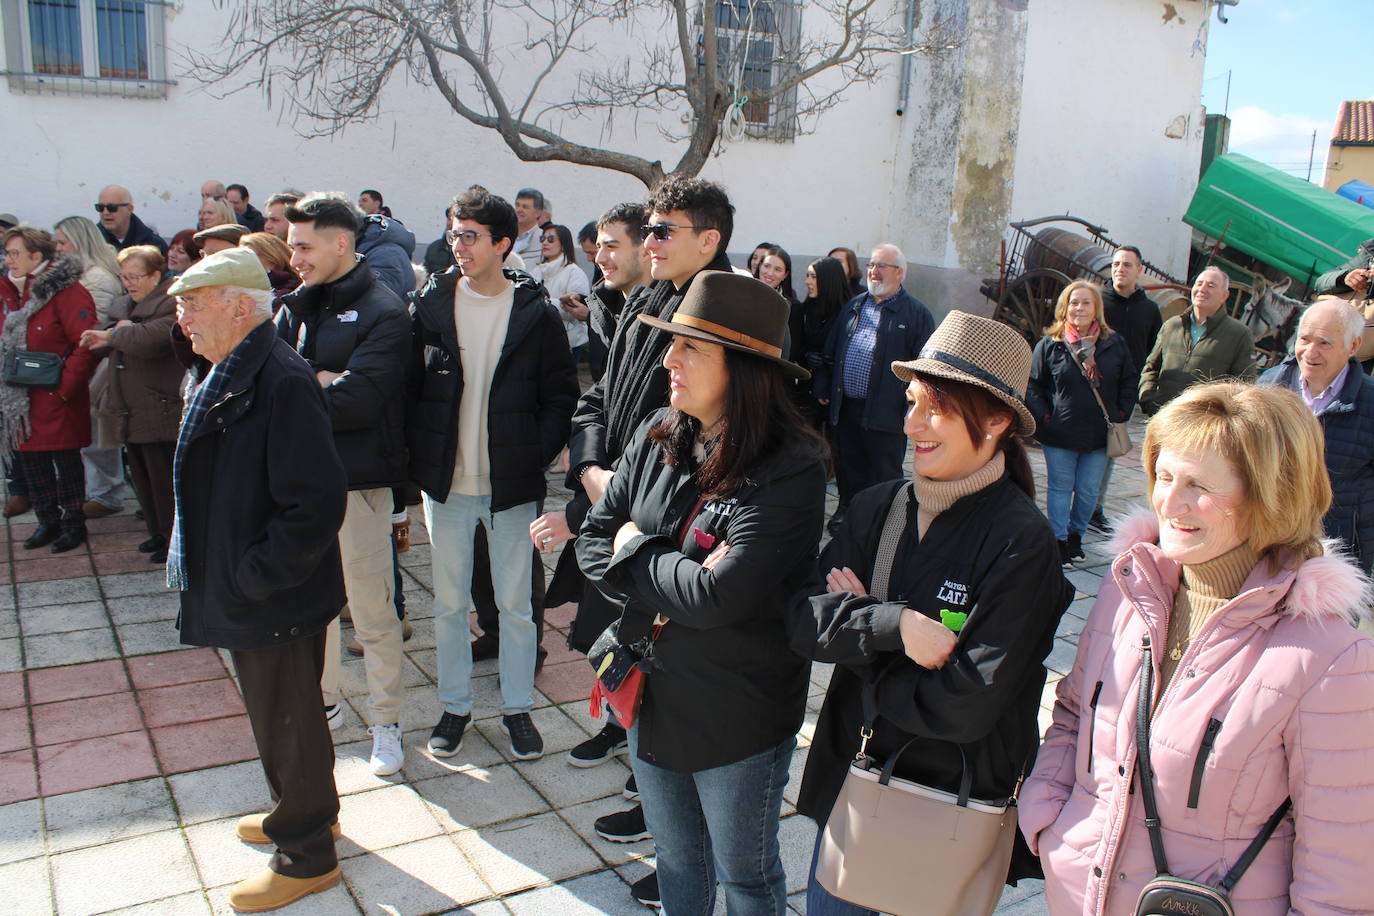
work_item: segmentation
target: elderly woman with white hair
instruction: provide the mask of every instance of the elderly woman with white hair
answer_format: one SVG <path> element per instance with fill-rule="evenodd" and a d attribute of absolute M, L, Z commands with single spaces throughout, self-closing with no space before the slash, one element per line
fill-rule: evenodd
<path fill-rule="evenodd" d="M 1374 566 L 1374 380 L 1365 374 L 1355 355 L 1363 342 L 1364 320 L 1362 313 L 1340 298 L 1320 299 L 1302 313 L 1295 342 L 1295 353 L 1260 376 L 1259 384 L 1277 385 L 1297 391 L 1315 414 L 1323 429 L 1324 461 L 1332 483 L 1332 503 L 1322 522 L 1326 536 L 1342 539 L 1367 574 Z"/>
<path fill-rule="evenodd" d="M 813 379 L 812 393 L 827 410 L 840 504 L 831 526 L 842 516 L 855 494 L 868 487 L 900 477 L 907 443 L 902 428 L 907 407 L 905 385 L 887 369 L 894 361 L 915 359 L 936 326 L 929 310 L 902 288 L 908 264 L 900 248 L 889 243 L 874 247 L 868 266 L 869 289 L 844 305 L 833 324 L 823 360 Z"/>

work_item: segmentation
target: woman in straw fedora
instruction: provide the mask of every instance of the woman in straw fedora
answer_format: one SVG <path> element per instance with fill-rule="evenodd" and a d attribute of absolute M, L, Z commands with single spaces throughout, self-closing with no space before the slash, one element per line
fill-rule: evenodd
<path fill-rule="evenodd" d="M 638 717 L 629 734 L 631 759 L 648 829 L 655 841 L 659 887 L 665 913 L 711 913 L 719 879 L 730 914 L 784 914 L 787 889 L 777 839 L 781 801 L 807 694 L 809 664 L 788 649 L 784 620 L 786 597 L 803 585 L 817 547 L 824 515 L 824 446 L 790 401 L 788 381 L 809 375 L 782 357 L 789 306 L 771 289 L 756 279 L 719 271 L 699 274 L 669 322 L 641 315 L 639 320 L 674 334 L 663 364 L 668 373 L 671 406 L 653 413 L 641 427 L 603 497 L 588 516 L 577 541 L 577 557 L 589 580 L 624 608 L 618 631 L 623 643 L 636 643 L 657 632 Z"/>
<path fill-rule="evenodd" d="M 893 372 L 908 383 L 905 430 L 913 449 L 911 478 L 879 485 L 857 494 L 842 526 L 821 556 L 809 588 L 798 595 L 790 617 L 793 648 L 802 655 L 837 664 L 816 726 L 797 805 L 824 830 L 850 764 L 860 749 L 864 682 L 875 684 L 877 709 L 866 753 L 881 761 L 913 741 L 894 769 L 898 777 L 953 792 L 958 790 L 965 760 L 972 771 L 972 796 L 981 799 L 1007 799 L 1032 764 L 1038 739 L 1037 713 L 1046 673 L 1043 664 L 1062 613 L 1073 597 L 1073 587 L 1063 578 L 1055 537 L 1035 504 L 1030 467 L 1018 436 L 1032 435 L 1036 425 L 1024 402 L 1032 353 L 1011 327 L 955 310 L 943 320 L 915 360 L 892 363 Z M 876 556 L 890 510 L 905 514 L 884 589 L 872 582 Z M 866 914 L 873 911 L 833 896 L 816 881 L 814 859 L 807 904 L 809 914 Z M 1039 874 L 1037 864 L 1022 843 L 1013 856 L 1008 881 Z M 911 913 L 927 912 L 914 899 Z"/>

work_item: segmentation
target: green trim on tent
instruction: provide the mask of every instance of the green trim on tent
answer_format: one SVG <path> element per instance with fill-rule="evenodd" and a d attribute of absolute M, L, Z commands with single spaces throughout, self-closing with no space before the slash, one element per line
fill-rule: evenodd
<path fill-rule="evenodd" d="M 1264 262 L 1305 283 L 1353 258 L 1360 243 L 1374 237 L 1374 212 L 1325 189 L 1233 152 L 1217 158 L 1203 176 L 1183 220 L 1213 240 L 1224 237 L 1224 244 Z"/>

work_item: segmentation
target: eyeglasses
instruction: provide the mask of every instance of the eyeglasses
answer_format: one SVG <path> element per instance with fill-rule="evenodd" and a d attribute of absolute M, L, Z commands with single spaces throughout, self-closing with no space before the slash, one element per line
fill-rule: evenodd
<path fill-rule="evenodd" d="M 445 238 L 448 243 L 452 245 L 455 241 L 466 247 L 470 247 L 476 244 L 477 238 L 496 238 L 491 234 L 484 234 L 478 233 L 472 230 L 447 230 L 445 233 Z"/>
<path fill-rule="evenodd" d="M 898 265 L 874 261 L 870 261 L 868 268 L 870 270 L 896 270 L 900 269 Z"/>
<path fill-rule="evenodd" d="M 4 257 L 8 259 L 11 258 L 17 258 L 26 253 L 28 253 L 22 249 L 17 248 L 13 249 L 8 249 L 4 250 Z"/>
<path fill-rule="evenodd" d="M 145 278 L 150 274 L 126 274 L 120 273 L 120 280 L 127 286 L 132 283 Z"/>
<path fill-rule="evenodd" d="M 642 226 L 641 231 L 646 236 L 652 235 L 657 241 L 665 241 L 669 239 L 672 232 L 678 229 L 689 229 L 697 231 L 703 231 L 713 227 L 691 226 L 677 226 L 665 223 L 651 224 Z"/>
<path fill-rule="evenodd" d="M 94 208 L 97 213 L 102 212 L 116 213 L 122 207 L 127 207 L 132 205 L 127 203 L 98 203 L 94 204 Z"/>
<path fill-rule="evenodd" d="M 546 235 L 542 237 L 542 242 L 557 242 L 559 238 L 555 235 Z"/>

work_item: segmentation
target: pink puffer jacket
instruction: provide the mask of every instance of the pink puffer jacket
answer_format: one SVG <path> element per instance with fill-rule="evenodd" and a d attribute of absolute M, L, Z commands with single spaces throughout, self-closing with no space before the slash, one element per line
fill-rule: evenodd
<path fill-rule="evenodd" d="M 1156 706 L 1151 726 L 1151 752 L 1167 859 L 1173 874 L 1210 883 L 1218 882 L 1287 796 L 1294 807 L 1231 894 L 1243 916 L 1373 913 L 1374 901 L 1374 643 L 1351 626 L 1350 615 L 1367 604 L 1369 581 L 1353 564 L 1335 555 L 1316 558 L 1273 576 L 1262 561 L 1235 599 L 1219 610 L 1196 636 Z M 1140 891 L 1155 873 L 1139 792 L 1131 790 L 1136 768 L 1135 718 L 1142 635 L 1148 631 L 1154 646 L 1167 646 L 1166 627 L 1181 569 L 1157 548 L 1158 524 L 1152 515 L 1123 523 L 1116 558 L 1081 636 L 1075 665 L 1059 686 L 1051 727 L 1019 799 L 1019 826 L 1043 862 L 1051 914 L 1131 915 Z"/>

